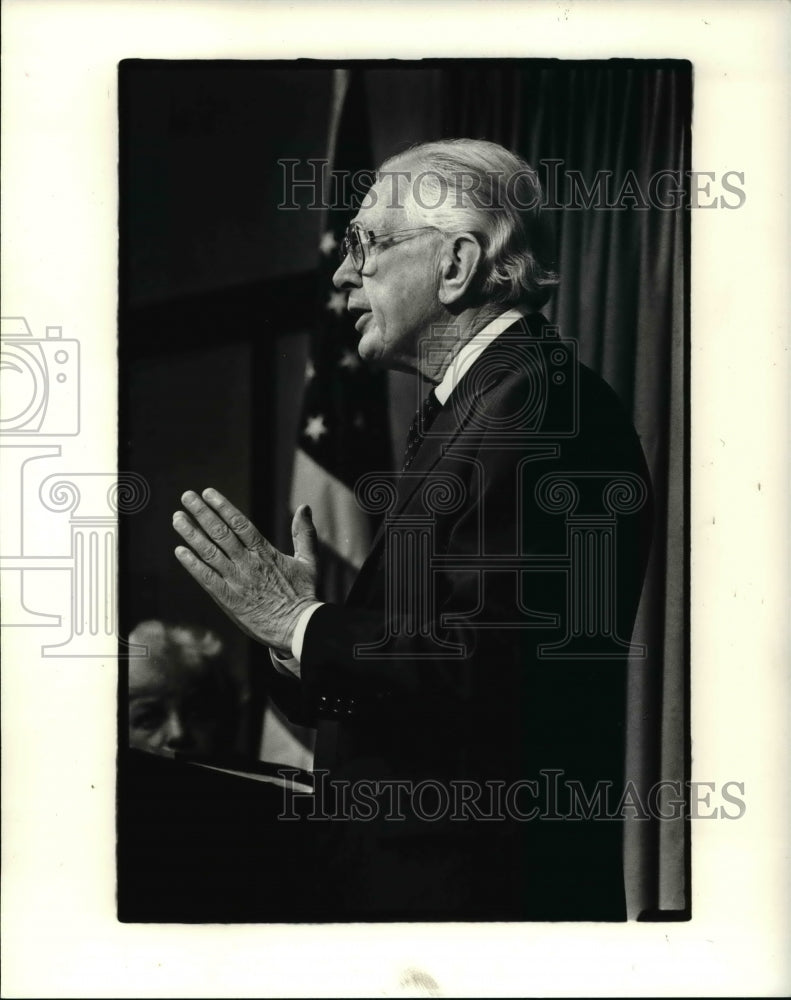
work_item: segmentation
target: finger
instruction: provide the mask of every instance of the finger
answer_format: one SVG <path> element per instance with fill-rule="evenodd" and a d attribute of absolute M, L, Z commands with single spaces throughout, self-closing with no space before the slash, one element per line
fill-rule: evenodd
<path fill-rule="evenodd" d="M 192 552 L 184 546 L 176 546 L 175 555 L 190 574 L 199 584 L 205 590 L 227 611 L 227 607 L 224 601 L 227 589 L 221 577 L 208 565 L 201 560 Z"/>
<path fill-rule="evenodd" d="M 244 553 L 244 547 L 227 523 L 212 510 L 195 491 L 187 491 L 182 495 L 181 500 L 212 542 L 232 560 L 240 558 Z"/>
<path fill-rule="evenodd" d="M 202 498 L 225 522 L 246 547 L 250 549 L 262 548 L 272 550 L 273 548 L 254 526 L 250 520 L 221 494 L 211 487 L 202 491 Z"/>
<path fill-rule="evenodd" d="M 296 559 L 309 565 L 315 567 L 317 560 L 317 533 L 312 520 L 312 511 L 308 505 L 303 505 L 298 508 L 293 517 L 291 529 L 294 548 L 294 555 Z"/>
<path fill-rule="evenodd" d="M 232 572 L 233 565 L 227 557 L 190 519 L 183 511 L 178 511 L 173 514 L 172 523 L 174 528 L 189 545 L 200 558 L 222 576 L 226 576 Z"/>

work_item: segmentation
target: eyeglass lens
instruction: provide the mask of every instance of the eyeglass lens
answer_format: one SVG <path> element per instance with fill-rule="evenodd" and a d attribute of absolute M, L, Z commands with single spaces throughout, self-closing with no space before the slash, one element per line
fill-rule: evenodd
<path fill-rule="evenodd" d="M 355 227 L 349 227 L 346 231 L 341 246 L 341 256 L 342 262 L 349 254 L 356 269 L 360 270 L 364 264 L 364 253 L 362 241 L 360 239 L 358 231 Z"/>

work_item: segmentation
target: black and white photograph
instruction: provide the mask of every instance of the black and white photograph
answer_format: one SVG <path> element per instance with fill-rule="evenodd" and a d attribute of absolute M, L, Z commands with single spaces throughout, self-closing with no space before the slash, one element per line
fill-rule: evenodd
<path fill-rule="evenodd" d="M 706 2 L 261 2 L 257 0 L 8 0 L 4 6 L 0 581 L 2 589 L 3 996 L 777 996 L 788 993 L 788 458 L 788 14 L 773 0 Z"/>
<path fill-rule="evenodd" d="M 686 61 L 474 61 L 268 64 L 130 61 L 120 64 L 120 467 L 149 484 L 149 505 L 121 520 L 121 634 L 129 636 L 127 727 L 130 748 L 119 784 L 119 916 L 138 920 L 611 920 L 688 918 L 688 629 L 688 297 L 690 203 L 702 196 L 690 164 L 693 69 Z M 738 177 L 723 176 L 706 199 L 743 199 Z"/>

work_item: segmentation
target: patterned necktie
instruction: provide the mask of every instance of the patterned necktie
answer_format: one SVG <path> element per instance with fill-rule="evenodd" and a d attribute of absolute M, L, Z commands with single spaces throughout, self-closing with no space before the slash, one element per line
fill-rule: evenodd
<path fill-rule="evenodd" d="M 419 449 L 425 434 L 442 408 L 442 405 L 437 398 L 434 389 L 432 389 L 416 412 L 408 432 L 404 457 L 402 472 L 407 471 Z"/>

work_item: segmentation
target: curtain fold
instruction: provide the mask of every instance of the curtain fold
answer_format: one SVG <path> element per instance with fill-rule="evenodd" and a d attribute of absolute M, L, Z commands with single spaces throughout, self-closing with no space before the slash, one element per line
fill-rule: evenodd
<path fill-rule="evenodd" d="M 580 358 L 612 386 L 632 415 L 652 472 L 656 509 L 653 548 L 633 638 L 647 647 L 647 658 L 630 662 L 626 757 L 627 775 L 643 793 L 661 779 L 683 782 L 688 778 L 687 573 L 687 331 L 689 214 L 683 197 L 672 207 L 674 181 L 683 182 L 690 164 L 692 76 L 689 62 L 614 60 L 603 62 L 536 62 L 443 70 L 444 136 L 484 138 L 499 142 L 521 154 L 536 169 L 558 206 L 569 206 L 575 191 L 580 207 L 548 208 L 555 229 L 561 285 L 547 312 L 564 335 L 578 340 Z M 625 853 L 629 917 L 684 910 L 688 902 L 688 842 L 684 820 L 627 822 Z M 596 183 L 603 185 L 604 201 L 598 202 Z M 676 173 L 656 182 L 660 171 Z"/>

